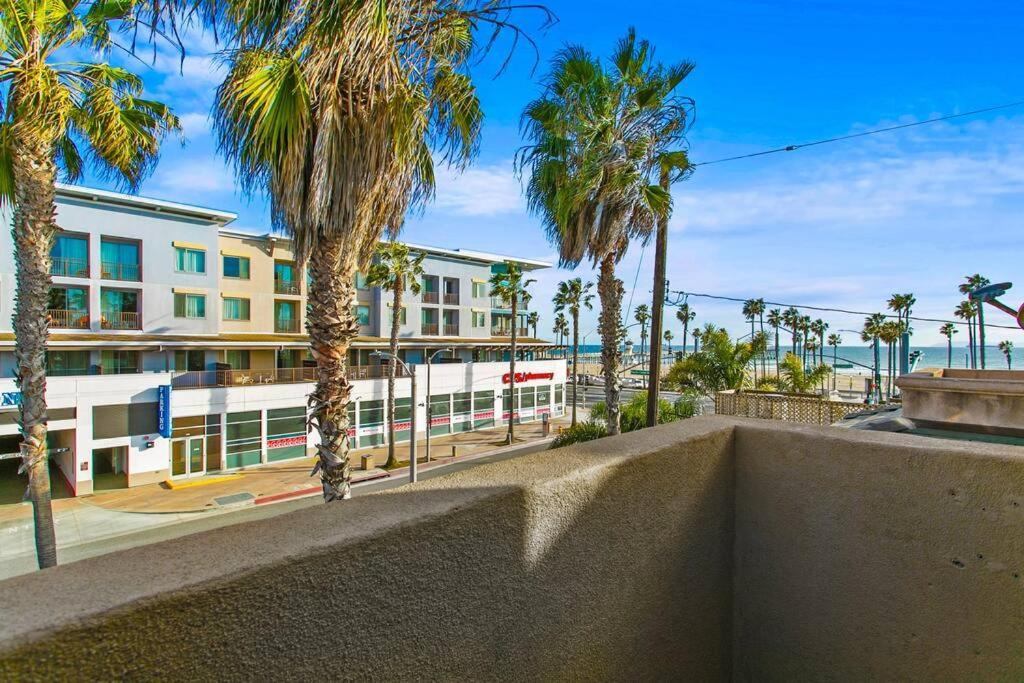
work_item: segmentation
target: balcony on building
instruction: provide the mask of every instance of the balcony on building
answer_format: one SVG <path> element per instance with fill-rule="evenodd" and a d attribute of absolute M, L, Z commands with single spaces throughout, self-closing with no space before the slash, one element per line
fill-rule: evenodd
<path fill-rule="evenodd" d="M 89 259 L 88 255 L 89 247 L 88 236 L 79 234 L 62 232 L 56 236 L 51 253 L 51 266 L 50 271 L 52 276 L 64 277 L 89 278 Z"/>
<path fill-rule="evenodd" d="M 288 333 L 295 334 L 301 331 L 298 302 L 294 301 L 275 301 L 274 308 L 274 331 L 277 333 Z"/>
<path fill-rule="evenodd" d="M 460 305 L 460 280 L 457 278 L 444 277 L 443 282 L 443 303 L 446 305 Z"/>
<path fill-rule="evenodd" d="M 425 308 L 421 310 L 421 335 L 439 335 L 439 321 L 437 309 L 431 309 Z"/>
<path fill-rule="evenodd" d="M 491 297 L 491 308 L 497 310 L 511 310 L 511 303 L 509 299 L 502 297 L 495 297 Z M 523 311 L 528 310 L 528 302 L 529 301 L 520 296 L 517 303 L 517 311 Z"/>
<path fill-rule="evenodd" d="M 498 337 L 511 337 L 512 329 L 511 314 L 492 313 L 491 318 L 491 336 Z M 521 324 L 517 331 L 517 337 L 524 337 L 529 336 L 529 328 Z"/>
<path fill-rule="evenodd" d="M 274 264 L 274 290 L 276 294 L 297 295 L 301 294 L 301 283 L 298 274 L 298 268 L 294 262 L 277 260 Z"/>
<path fill-rule="evenodd" d="M 459 317 L 459 311 L 451 310 L 445 310 L 443 313 L 443 335 L 446 336 L 453 337 L 458 336 L 460 332 Z"/>
<path fill-rule="evenodd" d="M 439 289 L 439 280 L 438 276 L 430 275 L 424 275 L 422 280 L 421 297 L 422 302 L 426 304 L 438 304 L 440 300 Z"/>
<path fill-rule="evenodd" d="M 190 389 L 281 384 L 310 383 L 316 381 L 316 367 L 310 364 L 304 364 L 277 368 L 261 369 L 227 367 L 211 370 L 192 370 L 176 371 L 172 377 L 172 386 L 176 389 Z M 387 377 L 387 365 L 376 364 L 349 365 L 346 370 L 346 377 L 350 380 L 380 379 Z M 396 377 L 406 377 L 405 368 L 399 364 L 396 368 Z"/>
<path fill-rule="evenodd" d="M 141 269 L 140 262 L 141 246 L 139 240 L 101 237 L 101 279 L 127 281 L 141 282 Z"/>
<path fill-rule="evenodd" d="M 88 289 L 79 287 L 59 286 L 52 286 L 49 293 L 48 305 L 49 327 L 53 329 L 89 329 L 90 325 L 88 302 Z"/>
<path fill-rule="evenodd" d="M 101 328 L 105 330 L 141 330 L 141 314 L 139 296 L 139 292 L 135 290 L 123 290 L 103 287 L 101 291 Z"/>
<path fill-rule="evenodd" d="M 115 680 L 130 672 L 158 672 L 167 680 L 314 679 L 332 670 L 356 680 L 849 681 L 1024 681 L 1021 628 L 1024 545 L 1020 540 L 1024 463 L 1019 447 L 733 418 L 704 417 L 478 466 L 374 495 L 301 508 L 127 549 L 0 582 L 5 619 L 0 635 L 0 675 L 6 680 Z M 368 652 L 367 634 L 393 633 L 397 622 L 408 635 Z M 217 656 L 210 656 L 211 624 L 216 624 Z M 324 595 L 337 599 L 336 608 L 325 608 Z M 171 565 L 191 571 L 157 571 Z"/>

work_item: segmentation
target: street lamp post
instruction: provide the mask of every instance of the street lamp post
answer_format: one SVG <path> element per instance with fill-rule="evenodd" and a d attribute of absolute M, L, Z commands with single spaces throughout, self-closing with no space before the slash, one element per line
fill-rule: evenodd
<path fill-rule="evenodd" d="M 401 364 L 410 377 L 411 392 L 410 439 L 409 455 L 410 459 L 409 472 L 409 482 L 414 483 L 418 481 L 416 439 L 417 392 L 415 366 L 411 366 L 400 359 L 387 352 L 376 351 L 371 354 L 376 357 Z"/>
<path fill-rule="evenodd" d="M 426 361 L 427 373 L 426 396 L 426 448 L 426 462 L 430 462 L 431 447 L 430 442 L 432 423 L 431 396 L 431 365 L 435 357 L 440 353 L 453 351 L 449 346 L 445 348 L 439 349 L 427 357 Z"/>

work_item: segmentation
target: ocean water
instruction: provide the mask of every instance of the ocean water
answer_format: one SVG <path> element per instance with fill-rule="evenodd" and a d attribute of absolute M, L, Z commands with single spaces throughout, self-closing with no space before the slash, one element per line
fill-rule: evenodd
<path fill-rule="evenodd" d="M 867 345 L 841 345 L 836 349 L 840 365 L 845 361 L 854 363 L 853 369 L 840 369 L 840 372 L 866 372 L 867 368 L 861 366 L 873 366 L 873 349 Z M 911 351 L 922 351 L 922 356 L 917 368 L 947 367 L 947 348 L 934 346 L 912 346 Z M 997 347 L 986 345 L 986 368 L 991 369 L 1006 369 L 1007 365 L 1005 356 Z M 961 346 L 953 346 L 951 368 L 968 368 L 968 348 Z M 1013 348 L 1011 356 L 1012 368 L 1024 370 L 1024 347 Z M 600 354 L 600 345 L 580 345 L 580 354 Z M 880 359 L 882 372 L 887 368 L 887 353 L 884 344 L 880 349 Z M 833 349 L 828 346 L 825 351 L 825 363 L 832 364 Z M 792 347 L 780 341 L 780 354 L 784 355 Z M 673 344 L 672 348 L 673 352 L 681 350 L 678 344 Z M 636 355 L 639 351 L 639 347 L 634 345 L 633 350 Z M 692 342 L 687 349 L 693 351 Z"/>

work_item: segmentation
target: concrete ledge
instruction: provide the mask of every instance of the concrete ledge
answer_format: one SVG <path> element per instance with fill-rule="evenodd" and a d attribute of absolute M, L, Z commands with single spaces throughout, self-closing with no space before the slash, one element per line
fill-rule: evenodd
<path fill-rule="evenodd" d="M 207 476 L 191 479 L 181 479 L 177 480 L 171 479 L 167 479 L 161 483 L 168 488 L 174 490 L 204 486 L 242 478 L 243 474 L 237 473 L 234 474 Z"/>

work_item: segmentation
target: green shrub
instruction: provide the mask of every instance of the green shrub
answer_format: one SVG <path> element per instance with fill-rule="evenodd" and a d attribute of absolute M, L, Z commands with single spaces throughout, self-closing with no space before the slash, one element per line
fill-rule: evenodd
<path fill-rule="evenodd" d="M 695 416 L 699 407 L 697 393 L 688 392 L 672 403 L 664 399 L 659 400 L 658 418 L 657 423 L 664 424 Z M 620 430 L 625 433 L 641 429 L 646 427 L 646 412 L 647 392 L 637 392 L 628 403 L 622 404 L 620 411 Z M 590 408 L 590 420 L 595 421 L 605 421 L 607 413 L 605 402 L 597 402 Z"/>
<path fill-rule="evenodd" d="M 550 447 L 552 449 L 558 448 L 569 445 L 597 439 L 607 436 L 607 430 L 604 424 L 592 420 L 580 422 L 573 426 L 566 429 L 554 439 Z"/>

